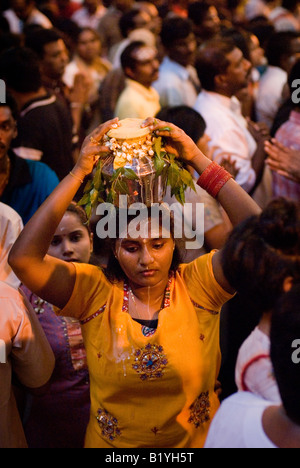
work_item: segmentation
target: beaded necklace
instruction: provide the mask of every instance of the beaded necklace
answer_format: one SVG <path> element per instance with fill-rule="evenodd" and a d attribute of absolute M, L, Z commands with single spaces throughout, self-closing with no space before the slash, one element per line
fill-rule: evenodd
<path fill-rule="evenodd" d="M 165 308 L 170 307 L 171 287 L 172 282 L 174 275 L 172 272 L 169 276 L 168 283 L 165 290 L 163 304 L 159 311 L 163 310 Z M 128 283 L 124 281 L 124 297 L 122 311 L 129 313 L 129 295 L 133 294 L 132 290 Z M 135 304 L 135 299 L 133 301 Z"/>

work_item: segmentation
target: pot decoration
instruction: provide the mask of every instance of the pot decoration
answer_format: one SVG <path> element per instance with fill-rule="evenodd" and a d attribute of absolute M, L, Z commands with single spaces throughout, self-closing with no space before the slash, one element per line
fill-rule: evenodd
<path fill-rule="evenodd" d="M 89 180 L 84 190 L 84 194 L 79 204 L 84 206 L 89 219 L 93 209 L 100 203 L 106 202 L 121 208 L 120 201 L 125 200 L 128 207 L 134 203 L 142 203 L 148 207 L 155 203 L 162 203 L 166 192 L 167 185 L 171 185 L 171 192 L 182 205 L 185 201 L 185 190 L 189 187 L 195 190 L 193 179 L 190 173 L 176 157 L 164 149 L 162 138 L 152 134 L 148 128 L 141 128 L 142 119 L 124 119 L 119 122 L 120 126 L 109 131 L 104 138 L 104 144 L 108 149 L 107 154 L 101 156 L 93 172 L 93 178 Z"/>

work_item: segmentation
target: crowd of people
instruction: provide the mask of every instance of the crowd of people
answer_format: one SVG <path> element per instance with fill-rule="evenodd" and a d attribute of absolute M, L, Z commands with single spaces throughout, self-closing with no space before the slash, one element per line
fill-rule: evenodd
<path fill-rule="evenodd" d="M 226 448 L 300 448 L 300 357 L 299 283 L 300 279 L 300 83 L 300 3 L 296 0 L 242 0 L 214 2 L 207 0 L 2 0 L 0 7 L 0 85 L 5 85 L 5 99 L 0 102 L 0 448 Z M 96 223 L 78 203 L 100 155 L 108 150 L 103 144 L 105 134 L 125 118 L 140 119 L 190 171 L 196 189 L 186 188 L 185 202 L 204 205 L 204 244 L 186 251 L 176 239 L 172 222 L 168 237 L 149 235 L 132 240 L 128 231 L 106 241 L 97 237 Z M 168 205 L 177 200 L 168 188 L 164 200 Z M 150 234 L 151 218 L 150 212 L 141 232 Z M 199 225 L 191 214 L 190 229 L 195 233 Z"/>

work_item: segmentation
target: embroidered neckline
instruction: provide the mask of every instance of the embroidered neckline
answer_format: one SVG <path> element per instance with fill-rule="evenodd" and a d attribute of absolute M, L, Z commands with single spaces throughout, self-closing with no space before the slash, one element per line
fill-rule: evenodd
<path fill-rule="evenodd" d="M 171 273 L 170 273 L 167 286 L 165 290 L 164 297 L 163 306 L 160 310 L 170 307 L 171 299 L 171 286 L 174 276 L 173 272 Z M 130 287 L 128 283 L 124 281 L 124 288 L 123 286 L 124 293 L 122 311 L 126 313 L 129 313 L 129 301 Z M 144 325 L 140 324 L 142 333 L 145 337 L 149 337 L 155 334 L 157 328 L 150 328 Z"/>
<path fill-rule="evenodd" d="M 164 297 L 163 306 L 160 310 L 170 307 L 171 301 L 171 286 L 174 275 L 173 273 L 170 273 L 167 286 L 164 293 Z M 128 283 L 124 281 L 124 288 L 123 286 L 124 291 L 124 295 L 123 302 L 122 311 L 125 312 L 129 313 L 129 293 L 130 287 Z"/>

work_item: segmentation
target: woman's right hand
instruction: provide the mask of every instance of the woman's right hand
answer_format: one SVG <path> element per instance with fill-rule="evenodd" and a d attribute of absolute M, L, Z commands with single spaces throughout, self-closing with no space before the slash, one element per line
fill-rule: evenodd
<path fill-rule="evenodd" d="M 103 152 L 103 154 L 108 152 L 108 147 L 103 145 L 103 137 L 110 129 L 115 128 L 119 125 L 119 118 L 114 119 L 106 122 L 97 127 L 91 134 L 86 137 L 81 148 L 79 157 L 77 162 L 74 168 L 73 172 L 81 178 L 84 179 L 87 175 L 91 174 L 95 165 Z"/>

